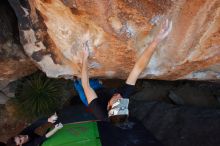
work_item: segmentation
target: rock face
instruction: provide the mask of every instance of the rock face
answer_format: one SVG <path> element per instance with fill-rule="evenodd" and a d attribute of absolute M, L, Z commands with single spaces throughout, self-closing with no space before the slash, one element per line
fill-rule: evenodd
<path fill-rule="evenodd" d="M 154 1 L 150 0 L 141 0 L 137 1 L 133 0 L 76 0 L 9 0 L 17 16 L 20 32 L 20 39 L 26 53 L 38 64 L 40 69 L 44 71 L 49 77 L 65 77 L 80 76 L 81 60 L 78 54 L 83 47 L 83 43 L 87 42 L 90 53 L 89 64 L 91 77 L 114 78 L 126 78 L 131 70 L 135 62 L 142 52 L 147 47 L 154 37 L 162 20 L 167 18 L 173 21 L 173 27 L 171 33 L 167 39 L 161 42 L 151 59 L 150 63 L 139 78 L 149 78 L 169 80 L 184 79 L 195 79 L 204 80 L 209 79 L 213 80 L 220 79 L 220 0 L 195 0 L 191 1 L 181 0 L 158 0 Z"/>
<path fill-rule="evenodd" d="M 29 58 L 29 57 L 25 55 L 22 45 L 20 44 L 17 24 L 16 17 L 12 9 L 7 1 L 4 0 L 0 2 L 0 32 L 0 89 L 1 91 L 1 87 L 7 86 L 8 82 L 15 80 L 31 73 L 37 70 L 36 66 L 34 64 Z"/>

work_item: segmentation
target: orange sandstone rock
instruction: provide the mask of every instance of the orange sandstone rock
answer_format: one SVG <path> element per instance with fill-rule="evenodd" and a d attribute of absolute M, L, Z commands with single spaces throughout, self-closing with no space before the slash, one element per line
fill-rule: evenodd
<path fill-rule="evenodd" d="M 153 55 L 149 64 L 139 78 L 149 78 L 169 80 L 186 79 L 193 79 L 204 80 L 209 79 L 213 80 L 220 79 L 220 0 L 195 0 L 191 1 L 179 0 L 159 0 L 155 1 L 149 0 L 50 0 L 33 0 L 29 1 L 9 0 L 17 16 L 20 30 L 20 38 L 25 51 L 38 65 L 38 67 L 51 77 L 63 77 L 68 78 L 74 76 L 80 76 L 81 69 L 81 59 L 79 53 L 83 47 L 83 43 L 88 42 L 90 53 L 89 62 L 90 72 L 90 77 L 113 78 L 121 78 L 125 79 L 128 75 L 136 61 L 143 51 L 147 47 L 154 37 L 158 29 L 159 24 L 165 17 L 173 22 L 173 27 L 172 31 L 167 39 L 160 43 Z"/>

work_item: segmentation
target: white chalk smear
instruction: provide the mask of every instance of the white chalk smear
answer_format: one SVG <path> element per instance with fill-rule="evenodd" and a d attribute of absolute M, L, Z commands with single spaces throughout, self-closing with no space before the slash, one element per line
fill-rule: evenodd
<path fill-rule="evenodd" d="M 102 68 L 101 67 L 101 65 L 97 62 L 95 61 L 91 61 L 93 62 L 89 63 L 88 68 L 93 69 L 91 68 L 96 69 Z"/>
<path fill-rule="evenodd" d="M 29 14 L 28 9 L 23 7 L 22 5 L 21 7 L 25 13 L 24 17 L 25 16 L 26 18 Z"/>
<path fill-rule="evenodd" d="M 111 77 L 115 75 L 116 72 L 114 71 L 106 71 L 105 73 L 107 77 Z"/>

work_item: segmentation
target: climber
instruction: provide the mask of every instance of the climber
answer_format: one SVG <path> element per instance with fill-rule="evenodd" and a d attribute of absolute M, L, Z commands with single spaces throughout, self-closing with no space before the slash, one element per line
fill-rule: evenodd
<path fill-rule="evenodd" d="M 109 90 L 104 88 L 103 87 L 102 92 L 98 92 L 96 93 L 94 89 L 90 86 L 88 75 L 88 69 L 87 65 L 89 54 L 89 50 L 88 46 L 85 45 L 84 49 L 83 47 L 82 58 L 82 76 L 81 74 L 82 85 L 88 104 L 88 106 L 92 111 L 98 120 L 108 121 L 109 120 L 115 124 L 119 123 L 123 123 L 127 119 L 129 114 L 128 107 L 129 101 L 129 97 L 134 94 L 136 90 L 135 85 L 136 82 L 138 78 L 141 73 L 145 68 L 149 62 L 151 57 L 153 54 L 157 45 L 165 38 L 167 37 L 170 32 L 172 28 L 172 22 L 167 19 L 163 22 L 157 35 L 149 46 L 149 47 L 145 49 L 143 53 L 140 57 L 136 62 L 125 83 L 122 87 L 119 88 L 114 90 Z"/>
<path fill-rule="evenodd" d="M 59 123 L 55 125 L 53 124 L 57 121 L 58 117 L 56 113 L 55 114 L 48 118 L 43 118 L 36 121 L 34 123 L 27 127 L 21 132 L 17 135 L 13 137 L 10 138 L 7 142 L 7 146 L 38 146 L 42 144 L 46 139 L 50 137 L 63 127 L 62 123 Z M 51 131 L 48 130 L 51 128 L 54 127 Z"/>

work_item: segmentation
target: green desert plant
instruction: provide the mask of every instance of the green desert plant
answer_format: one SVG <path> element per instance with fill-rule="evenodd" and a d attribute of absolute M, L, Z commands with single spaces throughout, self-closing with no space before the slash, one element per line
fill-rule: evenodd
<path fill-rule="evenodd" d="M 45 116 L 54 112 L 61 106 L 61 98 L 66 95 L 64 95 L 64 90 L 62 82 L 56 79 L 47 78 L 43 73 L 35 73 L 35 74 L 29 77 L 23 79 L 18 83 L 15 95 L 16 96 L 18 111 L 19 109 L 19 113 L 27 118 L 33 119 Z"/>

